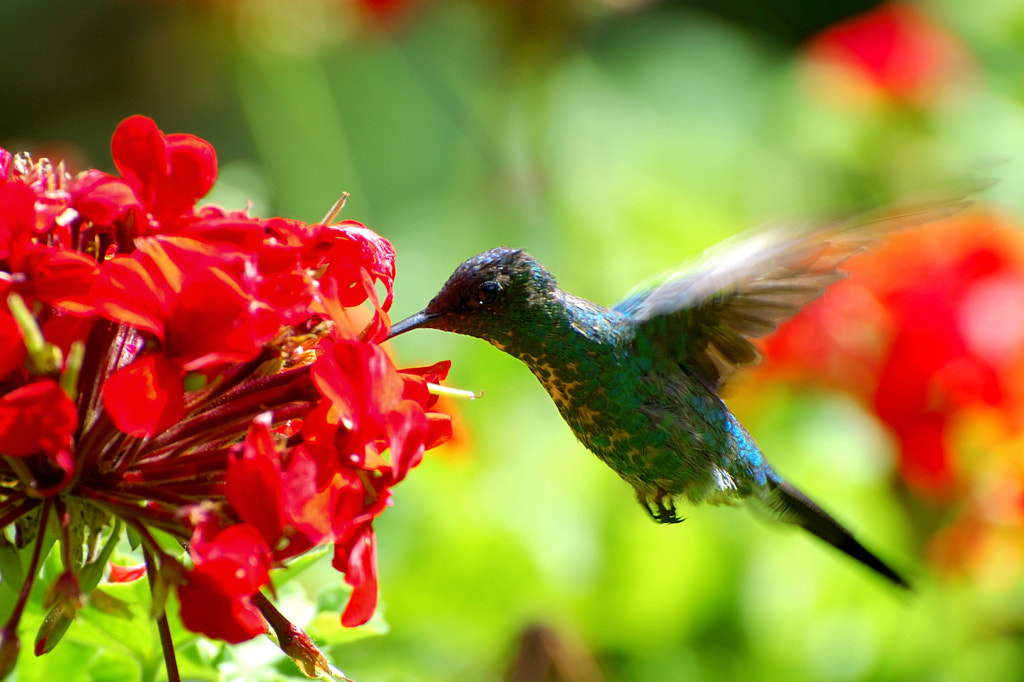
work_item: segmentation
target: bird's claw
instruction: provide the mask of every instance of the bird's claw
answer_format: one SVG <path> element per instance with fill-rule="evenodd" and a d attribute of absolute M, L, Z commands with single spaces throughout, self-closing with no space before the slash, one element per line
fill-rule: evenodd
<path fill-rule="evenodd" d="M 652 500 L 642 500 L 643 505 L 652 519 L 661 524 L 672 524 L 679 523 L 685 519 L 677 515 L 672 498 L 666 495 L 660 495 Z"/>

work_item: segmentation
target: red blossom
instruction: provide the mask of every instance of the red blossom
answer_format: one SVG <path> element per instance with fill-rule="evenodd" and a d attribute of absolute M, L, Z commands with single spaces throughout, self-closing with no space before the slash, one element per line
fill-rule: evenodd
<path fill-rule="evenodd" d="M 899 104 L 928 105 L 951 87 L 966 70 L 968 63 L 967 53 L 958 39 L 912 4 L 904 2 L 884 3 L 864 14 L 843 21 L 818 34 L 806 47 L 805 57 L 816 91 L 830 98 L 850 103 L 865 100 L 881 100 Z"/>
<path fill-rule="evenodd" d="M 337 408 L 340 422 L 335 444 L 341 453 L 348 455 L 350 464 L 363 464 L 367 455 L 365 448 L 361 453 L 354 445 L 359 444 L 372 445 L 374 440 L 383 435 L 386 416 L 394 409 L 401 398 L 404 384 L 385 352 L 379 347 L 351 340 L 339 340 L 331 345 L 329 352 L 324 353 L 311 368 L 312 378 L 319 391 Z"/>
<path fill-rule="evenodd" d="M 23 458 L 40 452 L 53 457 L 69 448 L 72 436 L 78 425 L 78 418 L 74 404 L 57 382 L 50 380 L 39 380 L 0 396 L 0 451 L 7 455 Z"/>
<path fill-rule="evenodd" d="M 887 248 L 854 260 L 849 268 L 853 276 L 837 284 L 766 341 L 764 348 L 773 361 L 768 370 L 828 379 L 833 386 L 852 392 L 871 406 L 880 419 L 892 429 L 899 443 L 901 477 L 917 492 L 935 497 L 948 496 L 963 484 L 952 446 L 952 430 L 960 416 L 973 410 L 990 409 L 1012 428 L 1020 428 L 1024 405 L 1024 318 L 1019 313 L 1019 301 L 1024 299 L 1024 242 L 1017 227 L 979 212 L 894 236 Z"/>
<path fill-rule="evenodd" d="M 43 504 L 65 514 L 67 500 L 80 499 L 103 520 L 96 537 L 116 518 L 142 541 L 151 582 L 176 585 L 182 621 L 189 629 L 233 643 L 288 625 L 269 603 L 270 571 L 316 546 L 334 545 L 334 563 L 354 592 L 342 618 L 347 627 L 364 623 L 375 610 L 378 588 L 373 520 L 391 504 L 393 486 L 450 434 L 450 418 L 436 410 L 426 383 L 441 381 L 449 365 L 399 372 L 378 344 L 388 329 L 396 258 L 391 244 L 357 222 L 315 226 L 281 218 L 262 219 L 212 206 L 195 206 L 216 180 L 216 157 L 209 143 L 189 135 L 162 133 L 150 119 L 132 116 L 116 128 L 111 148 L 121 179 L 92 170 L 71 179 L 52 164 L 0 154 L 0 294 L 16 293 L 25 304 L 12 313 L 0 305 L 0 472 L 6 491 L 0 510 L 10 524 Z M 168 553 L 152 534 L 156 529 L 190 546 L 190 562 Z M 351 307 L 372 308 L 373 318 L 365 331 L 353 328 Z M 66 584 L 76 584 L 86 567 L 67 560 Z M 64 545 L 82 535 L 65 524 L 58 539 Z M 46 650 L 57 644 L 63 629 L 45 632 Z M 111 568 L 113 582 L 139 574 Z M 20 612 L 16 611 L 2 632 L 15 632 Z"/>
<path fill-rule="evenodd" d="M 251 600 L 259 589 L 268 583 L 271 564 L 269 549 L 256 528 L 247 524 L 234 524 L 217 533 L 212 539 L 193 543 L 192 556 L 195 567 L 188 574 L 186 583 L 178 587 L 182 622 L 191 630 L 232 643 L 245 641 L 267 631 L 267 624 Z"/>
<path fill-rule="evenodd" d="M 18 280 L 9 282 L 0 282 L 0 295 L 16 292 L 28 303 L 39 301 L 51 304 L 63 311 L 74 312 L 86 312 L 90 309 L 88 292 L 99 271 L 95 261 L 75 251 L 43 246 L 34 246 L 10 260 L 11 273 L 17 273 Z"/>
<path fill-rule="evenodd" d="M 178 219 L 192 210 L 196 201 L 206 195 L 212 187 L 216 178 L 217 164 L 215 151 L 208 142 L 187 134 L 163 134 L 151 119 L 134 115 L 122 122 L 115 131 L 110 145 L 114 162 L 125 181 L 134 189 L 142 204 L 157 224 L 165 229 L 172 227 Z"/>
<path fill-rule="evenodd" d="M 321 280 L 321 287 L 324 297 L 325 313 L 334 316 L 337 309 L 355 307 L 369 300 L 374 310 L 373 320 L 365 333 L 365 339 L 378 342 L 382 341 L 388 332 L 389 325 L 386 314 L 390 309 L 393 298 L 393 281 L 395 274 L 395 253 L 391 244 L 355 221 L 346 221 L 335 226 L 322 226 L 317 236 L 323 246 L 319 254 L 320 263 L 324 270 Z M 384 302 L 380 301 L 375 286 L 378 282 L 384 285 L 386 292 Z"/>
<path fill-rule="evenodd" d="M 38 455 L 44 458 L 46 466 L 42 467 L 33 494 L 46 496 L 63 492 L 74 475 L 77 467 L 72 450 L 72 437 L 78 425 L 78 416 L 74 404 L 60 386 L 52 380 L 44 379 L 13 390 L 0 397 L 0 452 L 13 457 L 26 458 Z"/>
<path fill-rule="evenodd" d="M 111 583 L 123 583 L 132 582 L 140 578 L 145 575 L 146 571 L 144 563 L 132 566 L 123 566 L 116 564 L 111 564 L 109 567 L 108 578 Z"/>

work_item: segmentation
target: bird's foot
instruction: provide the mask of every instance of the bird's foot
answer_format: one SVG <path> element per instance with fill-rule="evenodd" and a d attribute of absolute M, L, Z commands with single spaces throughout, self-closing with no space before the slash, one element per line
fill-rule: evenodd
<path fill-rule="evenodd" d="M 664 524 L 672 524 L 679 523 L 685 519 L 677 514 L 671 497 L 663 493 L 661 493 L 652 500 L 648 499 L 641 499 L 641 502 L 648 513 L 656 522 Z"/>

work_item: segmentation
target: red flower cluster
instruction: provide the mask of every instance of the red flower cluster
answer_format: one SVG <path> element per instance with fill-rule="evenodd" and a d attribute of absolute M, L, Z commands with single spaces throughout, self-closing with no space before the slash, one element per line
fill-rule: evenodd
<path fill-rule="evenodd" d="M 814 91 L 830 99 L 849 103 L 872 102 L 888 102 L 900 105 L 928 105 L 947 90 L 968 70 L 967 52 L 957 38 L 910 3 L 893 2 L 882 4 L 868 12 L 836 24 L 814 37 L 805 49 L 805 63 Z"/>
<path fill-rule="evenodd" d="M 33 519 L 38 532 L 37 551 L 17 609 L 0 633 L 0 663 L 13 663 L 17 624 L 34 579 L 48 515 L 59 517 L 68 597 L 53 606 L 68 621 L 96 583 L 96 540 L 110 528 L 128 527 L 141 539 L 150 579 L 176 584 L 185 626 L 215 638 L 237 643 L 278 626 L 282 620 L 260 591 L 270 587 L 269 569 L 316 546 L 333 544 L 334 563 L 354 592 L 341 620 L 347 627 L 363 623 L 374 613 L 377 596 L 373 520 L 390 502 L 390 491 L 430 449 L 450 437 L 450 418 L 436 411 L 428 385 L 444 379 L 449 363 L 399 372 L 379 345 L 388 332 L 394 265 L 392 245 L 358 223 L 308 224 L 280 218 L 263 219 L 196 203 L 216 181 L 216 156 L 209 143 L 187 134 L 164 135 L 150 119 L 136 116 L 119 124 L 111 149 L 120 178 L 91 170 L 72 178 L 58 165 L 0 152 L 0 524 Z M 190 565 L 183 563 L 156 542 L 156 528 L 189 547 Z M 51 649 L 61 633 L 49 620 L 37 640 L 37 653 Z M 81 534 L 69 531 L 71 515 L 94 519 L 84 553 Z M 348 309 L 366 304 L 373 316 L 366 330 L 355 330 Z"/>
<path fill-rule="evenodd" d="M 765 342 L 773 371 L 808 373 L 863 398 L 899 438 L 901 476 L 914 490 L 937 497 L 952 492 L 958 482 L 957 467 L 950 443 L 958 417 L 971 410 L 990 409 L 1005 419 L 1007 428 L 1017 428 L 1024 400 L 1024 318 L 1018 303 L 1024 299 L 1024 241 L 1019 228 L 979 211 L 893 236 L 885 248 L 851 261 L 851 277 L 838 283 Z"/>
<path fill-rule="evenodd" d="M 763 344 L 770 359 L 765 374 L 814 377 L 859 397 L 895 434 L 899 447 L 899 473 L 912 492 L 933 502 L 959 502 L 965 510 L 977 499 L 988 499 L 988 518 L 997 499 L 1014 499 L 999 524 L 1024 525 L 1024 460 L 1020 460 L 1020 444 L 1024 439 L 1024 235 L 1020 228 L 980 209 L 937 224 L 894 235 L 885 248 L 850 261 L 851 278 L 838 282 Z M 987 490 L 995 479 L 1000 482 L 999 491 Z"/>

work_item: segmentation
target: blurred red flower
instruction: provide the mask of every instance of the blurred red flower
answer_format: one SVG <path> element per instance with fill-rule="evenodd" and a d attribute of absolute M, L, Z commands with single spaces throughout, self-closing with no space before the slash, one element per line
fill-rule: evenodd
<path fill-rule="evenodd" d="M 976 210 L 937 224 L 896 234 L 885 247 L 849 262 L 850 277 L 836 284 L 765 341 L 766 375 L 820 381 L 857 396 L 894 434 L 898 447 L 900 478 L 914 494 L 930 503 L 957 507 L 962 519 L 936 537 L 934 557 L 940 557 L 949 569 L 955 561 L 970 561 L 971 553 L 950 551 L 986 543 L 979 535 L 969 544 L 967 528 L 1024 527 L 1024 461 L 1020 457 L 1024 434 L 1024 249 L 1024 230 L 991 212 Z"/>
<path fill-rule="evenodd" d="M 896 435 L 900 446 L 900 474 L 919 493 L 940 496 L 952 493 L 958 482 L 957 462 L 950 445 L 959 416 L 976 409 L 993 409 L 1011 429 L 1022 425 L 1024 397 L 1024 316 L 1019 304 L 1024 298 L 1024 235 L 1019 228 L 990 213 L 979 211 L 893 236 L 884 248 L 850 261 L 850 277 L 836 284 L 765 341 L 764 347 L 770 360 L 768 372 L 814 376 L 860 397 Z"/>
<path fill-rule="evenodd" d="M 889 2 L 880 5 L 866 13 L 843 21 L 823 31 L 810 40 L 804 51 L 804 67 L 813 91 L 828 100 L 852 104 L 874 102 L 887 102 L 899 105 L 929 106 L 961 80 L 969 69 L 970 61 L 967 51 L 956 37 L 913 4 L 902 2 Z"/>

